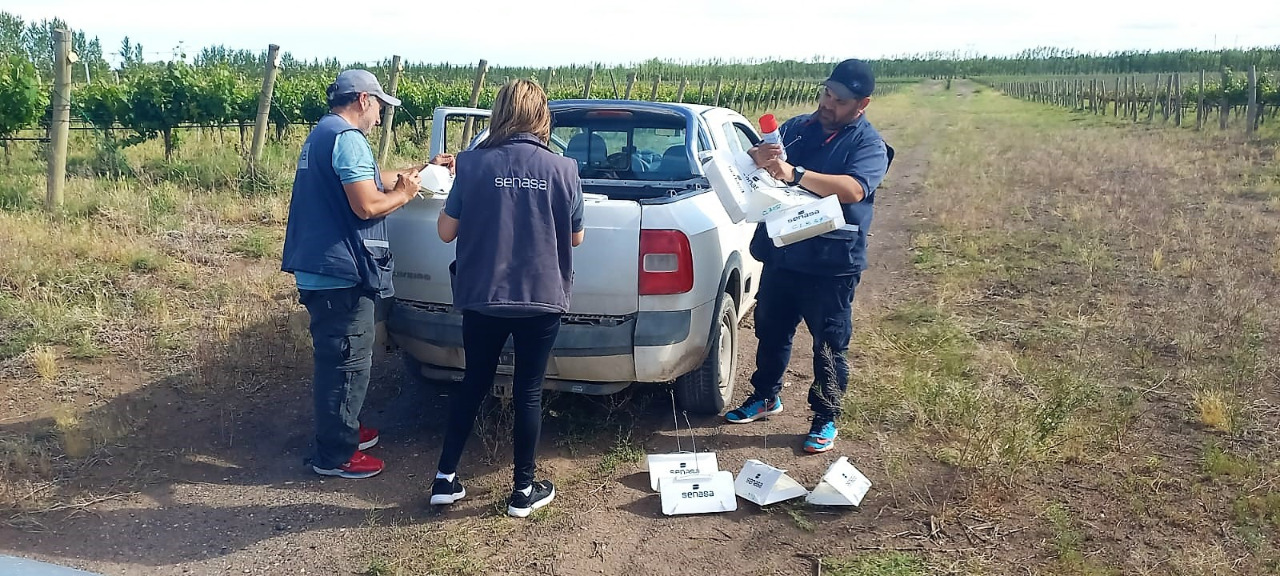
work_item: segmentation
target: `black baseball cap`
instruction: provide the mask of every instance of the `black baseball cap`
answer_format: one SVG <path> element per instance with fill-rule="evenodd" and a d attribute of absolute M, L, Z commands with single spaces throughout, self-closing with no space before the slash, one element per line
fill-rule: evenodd
<path fill-rule="evenodd" d="M 873 93 L 875 85 L 874 76 L 870 65 L 865 61 L 854 59 L 847 59 L 836 65 L 825 84 L 841 99 L 860 99 L 868 97 Z"/>

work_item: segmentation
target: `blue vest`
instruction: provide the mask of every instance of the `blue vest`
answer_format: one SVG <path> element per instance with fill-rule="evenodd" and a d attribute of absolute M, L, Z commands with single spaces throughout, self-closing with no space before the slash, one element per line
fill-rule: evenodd
<path fill-rule="evenodd" d="M 786 246 L 776 248 L 768 236 L 763 222 L 758 226 L 750 245 L 751 256 L 767 265 L 820 276 L 837 276 L 857 273 L 866 267 L 866 240 L 873 214 L 874 193 L 885 173 L 888 163 L 887 146 L 876 131 L 863 116 L 831 135 L 824 134 L 819 123 L 809 115 L 793 118 L 781 128 L 782 141 L 785 145 L 789 163 L 823 174 L 856 174 L 865 189 L 864 201 L 851 204 L 840 204 L 846 224 L 844 228 Z"/>
<path fill-rule="evenodd" d="M 568 312 L 573 276 L 572 244 L 572 215 L 579 179 L 576 161 L 554 154 L 532 135 L 522 133 L 492 147 L 469 150 L 458 154 L 452 194 L 461 194 L 462 210 L 457 240 L 453 300 L 455 308 L 499 315 L 561 313 Z"/>
<path fill-rule="evenodd" d="M 329 114 L 322 118 L 304 142 L 295 173 L 283 251 L 282 270 L 291 273 L 300 271 L 340 278 L 352 281 L 369 293 L 385 298 L 393 295 L 392 278 L 393 259 L 388 242 L 384 218 L 360 219 L 352 210 L 344 188 L 332 164 L 333 152 L 338 134 L 357 129 L 339 115 Z M 375 184 L 380 191 L 384 188 L 380 175 L 375 165 Z"/>

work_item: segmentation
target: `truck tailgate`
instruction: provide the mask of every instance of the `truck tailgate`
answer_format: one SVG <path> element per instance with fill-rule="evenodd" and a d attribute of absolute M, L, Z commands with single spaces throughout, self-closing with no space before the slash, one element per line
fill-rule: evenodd
<path fill-rule="evenodd" d="M 612 200 L 600 195 L 586 194 L 584 202 L 585 241 L 573 250 L 574 272 L 570 313 L 582 315 L 623 316 L 638 311 L 638 268 L 641 207 L 636 201 Z M 440 304 L 452 304 L 449 267 L 455 256 L 454 244 L 442 243 L 437 233 L 437 216 L 445 201 L 442 195 L 427 199 L 417 199 L 386 217 L 389 239 L 395 260 L 394 278 L 395 297 L 402 300 Z"/>

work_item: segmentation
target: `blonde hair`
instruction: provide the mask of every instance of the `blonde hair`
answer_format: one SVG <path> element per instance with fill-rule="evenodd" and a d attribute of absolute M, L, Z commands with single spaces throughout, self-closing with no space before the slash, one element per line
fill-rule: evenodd
<path fill-rule="evenodd" d="M 538 84 L 530 80 L 518 79 L 508 82 L 498 91 L 492 109 L 489 133 L 486 139 L 477 147 L 486 148 L 498 145 L 519 133 L 531 133 L 545 144 L 549 142 L 551 123 L 547 95 Z"/>

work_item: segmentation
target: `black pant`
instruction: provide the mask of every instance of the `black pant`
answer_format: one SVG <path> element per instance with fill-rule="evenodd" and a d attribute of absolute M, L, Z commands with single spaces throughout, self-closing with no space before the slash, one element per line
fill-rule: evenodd
<path fill-rule="evenodd" d="M 800 320 L 804 320 L 812 336 L 814 380 L 810 388 L 809 403 L 816 417 L 834 420 L 841 412 L 841 405 L 848 381 L 848 363 L 846 355 L 852 333 L 852 302 L 861 273 L 843 276 L 816 276 L 766 266 L 762 274 L 754 316 L 757 339 L 756 370 L 751 379 L 754 389 L 753 398 L 776 398 L 782 390 L 784 374 L 790 359 L 793 336 Z"/>
<path fill-rule="evenodd" d="M 536 451 L 540 433 L 542 413 L 542 385 L 551 350 L 560 329 L 561 314 L 547 314 L 522 318 L 504 318 L 468 311 L 463 313 L 463 339 L 466 369 L 461 387 L 451 392 L 448 426 L 438 468 L 444 474 L 455 474 L 462 452 L 473 428 L 477 412 L 486 394 L 491 391 L 500 355 L 509 336 L 513 339 L 515 358 L 513 389 L 514 429 L 514 485 L 517 490 L 529 486 L 534 480 Z"/>
<path fill-rule="evenodd" d="M 312 464 L 323 469 L 332 469 L 347 463 L 357 450 L 359 417 L 369 383 L 375 334 L 375 300 L 360 287 L 339 289 L 317 290 L 300 290 L 299 299 L 309 312 L 314 351 L 314 371 L 313 384 L 315 427 L 315 449 Z"/>

